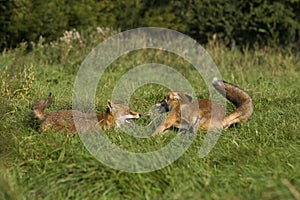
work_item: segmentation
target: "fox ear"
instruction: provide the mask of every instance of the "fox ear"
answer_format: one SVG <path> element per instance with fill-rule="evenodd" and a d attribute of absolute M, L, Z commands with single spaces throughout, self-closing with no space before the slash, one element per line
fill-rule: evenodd
<path fill-rule="evenodd" d="M 192 101 L 192 97 L 189 95 L 179 92 L 173 92 L 173 98 L 177 100 L 181 100 L 185 98 L 183 97 L 186 97 L 190 103 Z"/>
<path fill-rule="evenodd" d="M 107 105 L 110 111 L 111 110 L 113 109 L 113 104 L 111 100 L 107 100 Z"/>
<path fill-rule="evenodd" d="M 45 98 L 45 104 L 47 104 L 47 105 L 51 103 L 52 96 L 52 92 L 50 92 L 47 98 L 46 100 Z"/>
<path fill-rule="evenodd" d="M 192 102 L 192 97 L 189 95 L 185 94 L 185 95 L 189 101 L 190 102 Z"/>
<path fill-rule="evenodd" d="M 52 96 L 52 92 L 49 92 L 49 94 L 47 98 L 49 99 L 50 98 L 51 100 Z"/>

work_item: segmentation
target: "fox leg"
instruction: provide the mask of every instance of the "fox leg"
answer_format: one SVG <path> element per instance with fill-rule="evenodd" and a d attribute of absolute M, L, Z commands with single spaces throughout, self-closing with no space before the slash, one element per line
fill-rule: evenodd
<path fill-rule="evenodd" d="M 170 128 L 170 127 L 175 125 L 176 124 L 176 120 L 174 120 L 173 121 L 172 116 L 168 117 L 167 118 L 161 125 L 158 126 L 158 127 L 154 132 L 152 135 L 153 136 L 155 136 L 162 133 L 162 134 L 166 132 L 166 130 Z"/>
<path fill-rule="evenodd" d="M 171 124 L 165 122 L 159 126 L 154 132 L 152 135 L 152 136 L 156 136 L 161 133 L 162 133 L 167 130 L 167 129 L 171 127 Z"/>

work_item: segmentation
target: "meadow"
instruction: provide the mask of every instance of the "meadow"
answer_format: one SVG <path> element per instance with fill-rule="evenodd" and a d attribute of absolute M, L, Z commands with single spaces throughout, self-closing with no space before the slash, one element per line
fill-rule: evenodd
<path fill-rule="evenodd" d="M 78 135 L 70 135 L 53 131 L 41 132 L 38 127 L 38 122 L 30 116 L 30 106 L 35 100 L 46 98 L 50 90 L 54 95 L 54 99 L 46 112 L 72 108 L 72 91 L 75 78 L 81 63 L 94 46 L 117 32 L 104 29 L 88 36 L 80 35 L 74 30 L 67 32 L 55 42 L 47 43 L 41 38 L 38 44 L 22 44 L 16 49 L 3 51 L 0 57 L 1 84 L 0 127 L 0 199 L 300 199 L 300 129 L 300 103 L 299 98 L 300 56 L 294 52 L 266 47 L 250 49 L 246 48 L 230 50 L 216 41 L 212 41 L 204 47 L 215 62 L 224 80 L 233 83 L 246 90 L 252 98 L 254 106 L 254 114 L 248 122 L 237 125 L 223 132 L 211 152 L 205 158 L 199 158 L 199 150 L 205 137 L 205 131 L 198 131 L 193 143 L 180 158 L 166 167 L 147 173 L 130 173 L 110 168 L 97 160 L 87 151 Z M 135 66 L 145 63 L 161 63 L 173 67 L 191 82 L 198 98 L 208 97 L 208 93 L 204 82 L 191 66 L 183 60 L 160 50 L 141 50 L 121 57 L 109 66 L 100 81 L 97 90 L 96 107 L 97 111 L 103 111 L 116 83 L 124 73 Z M 111 141 L 124 149 L 136 152 L 148 152 L 166 145 L 177 133 L 171 132 L 161 137 L 143 139 L 130 137 L 119 130 L 111 128 L 106 133 Z M 147 84 L 136 90 L 130 98 L 130 105 L 132 109 L 141 113 L 143 118 L 136 120 L 137 124 L 145 125 L 149 123 L 148 113 L 151 106 L 160 101 L 168 88 L 153 84 Z M 227 107 L 228 114 L 235 108 L 228 102 Z"/>

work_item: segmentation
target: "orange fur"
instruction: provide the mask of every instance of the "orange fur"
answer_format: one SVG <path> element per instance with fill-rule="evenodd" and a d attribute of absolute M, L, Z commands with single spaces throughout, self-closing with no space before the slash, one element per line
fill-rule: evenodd
<path fill-rule="evenodd" d="M 47 114 L 44 113 L 44 109 L 50 104 L 52 96 L 51 92 L 47 99 L 38 101 L 34 103 L 31 109 L 34 116 L 40 120 L 40 125 L 43 132 L 52 128 L 59 131 L 61 130 L 65 130 L 69 133 L 73 133 L 77 132 L 74 121 L 78 124 L 81 131 L 86 131 L 92 129 L 95 125 L 96 120 L 98 125 L 101 129 L 106 129 L 113 125 L 118 127 L 123 124 L 128 123 L 127 119 L 138 118 L 140 117 L 140 114 L 131 110 L 128 106 L 112 103 L 109 99 L 107 103 L 108 107 L 104 113 L 90 114 L 92 113 L 85 113 L 75 110 L 60 110 L 55 112 L 51 112 Z"/>
<path fill-rule="evenodd" d="M 223 107 L 207 99 L 201 99 L 197 101 L 192 102 L 191 97 L 180 91 L 174 91 L 168 92 L 165 96 L 164 100 L 160 103 L 156 104 L 161 112 L 169 112 L 164 122 L 154 131 L 153 136 L 155 136 L 165 131 L 171 127 L 175 127 L 181 129 L 188 129 L 193 126 L 198 129 L 203 130 L 207 130 L 210 128 L 215 129 L 228 128 L 233 124 L 247 121 L 253 112 L 253 108 L 252 101 L 249 95 L 244 91 L 236 86 L 221 80 L 214 79 L 212 83 L 215 88 L 218 91 L 236 106 L 236 110 L 232 114 L 227 115 Z"/>

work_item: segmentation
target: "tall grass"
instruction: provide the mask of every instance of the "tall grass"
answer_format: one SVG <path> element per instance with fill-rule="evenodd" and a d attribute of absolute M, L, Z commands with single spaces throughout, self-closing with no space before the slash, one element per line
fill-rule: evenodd
<path fill-rule="evenodd" d="M 23 44 L 18 48 L 2 54 L 0 58 L 1 84 L 1 98 L 0 111 L 1 115 L 0 136 L 0 199 L 298 199 L 300 185 L 300 150 L 299 119 L 300 113 L 299 90 L 300 60 L 297 54 L 270 48 L 235 50 L 231 51 L 214 41 L 205 47 L 217 65 L 224 79 L 245 89 L 252 96 L 255 109 L 250 121 L 224 131 L 213 150 L 203 159 L 199 159 L 199 151 L 206 133 L 198 130 L 196 139 L 182 157 L 167 167 L 149 173 L 135 174 L 114 170 L 98 161 L 86 150 L 79 137 L 51 131 L 42 133 L 29 114 L 31 102 L 46 97 L 49 91 L 54 92 L 54 100 L 46 112 L 71 107 L 73 82 L 81 62 L 97 43 L 117 32 L 97 29 L 94 33 L 85 36 L 72 30 L 51 44 L 44 44 L 42 37 L 38 44 Z M 183 60 L 172 55 L 158 50 L 141 51 L 123 56 L 110 65 L 98 85 L 96 106 L 98 111 L 103 111 L 107 100 L 110 96 L 115 84 L 124 72 L 139 64 L 153 62 L 166 64 L 180 71 L 194 86 L 198 97 L 207 97 L 206 87 L 200 76 L 196 76 L 191 66 Z M 147 139 L 138 139 L 130 137 L 118 130 L 110 129 L 106 133 L 114 143 L 125 149 L 138 152 L 147 152 L 165 145 L 176 134 L 171 132 L 163 137 Z M 144 115 L 137 123 L 144 125 L 150 122 L 146 114 L 153 104 L 161 100 L 167 89 L 153 84 L 137 89 L 131 97 L 130 106 Z M 228 104 L 228 113 L 234 109 L 232 105 Z"/>

